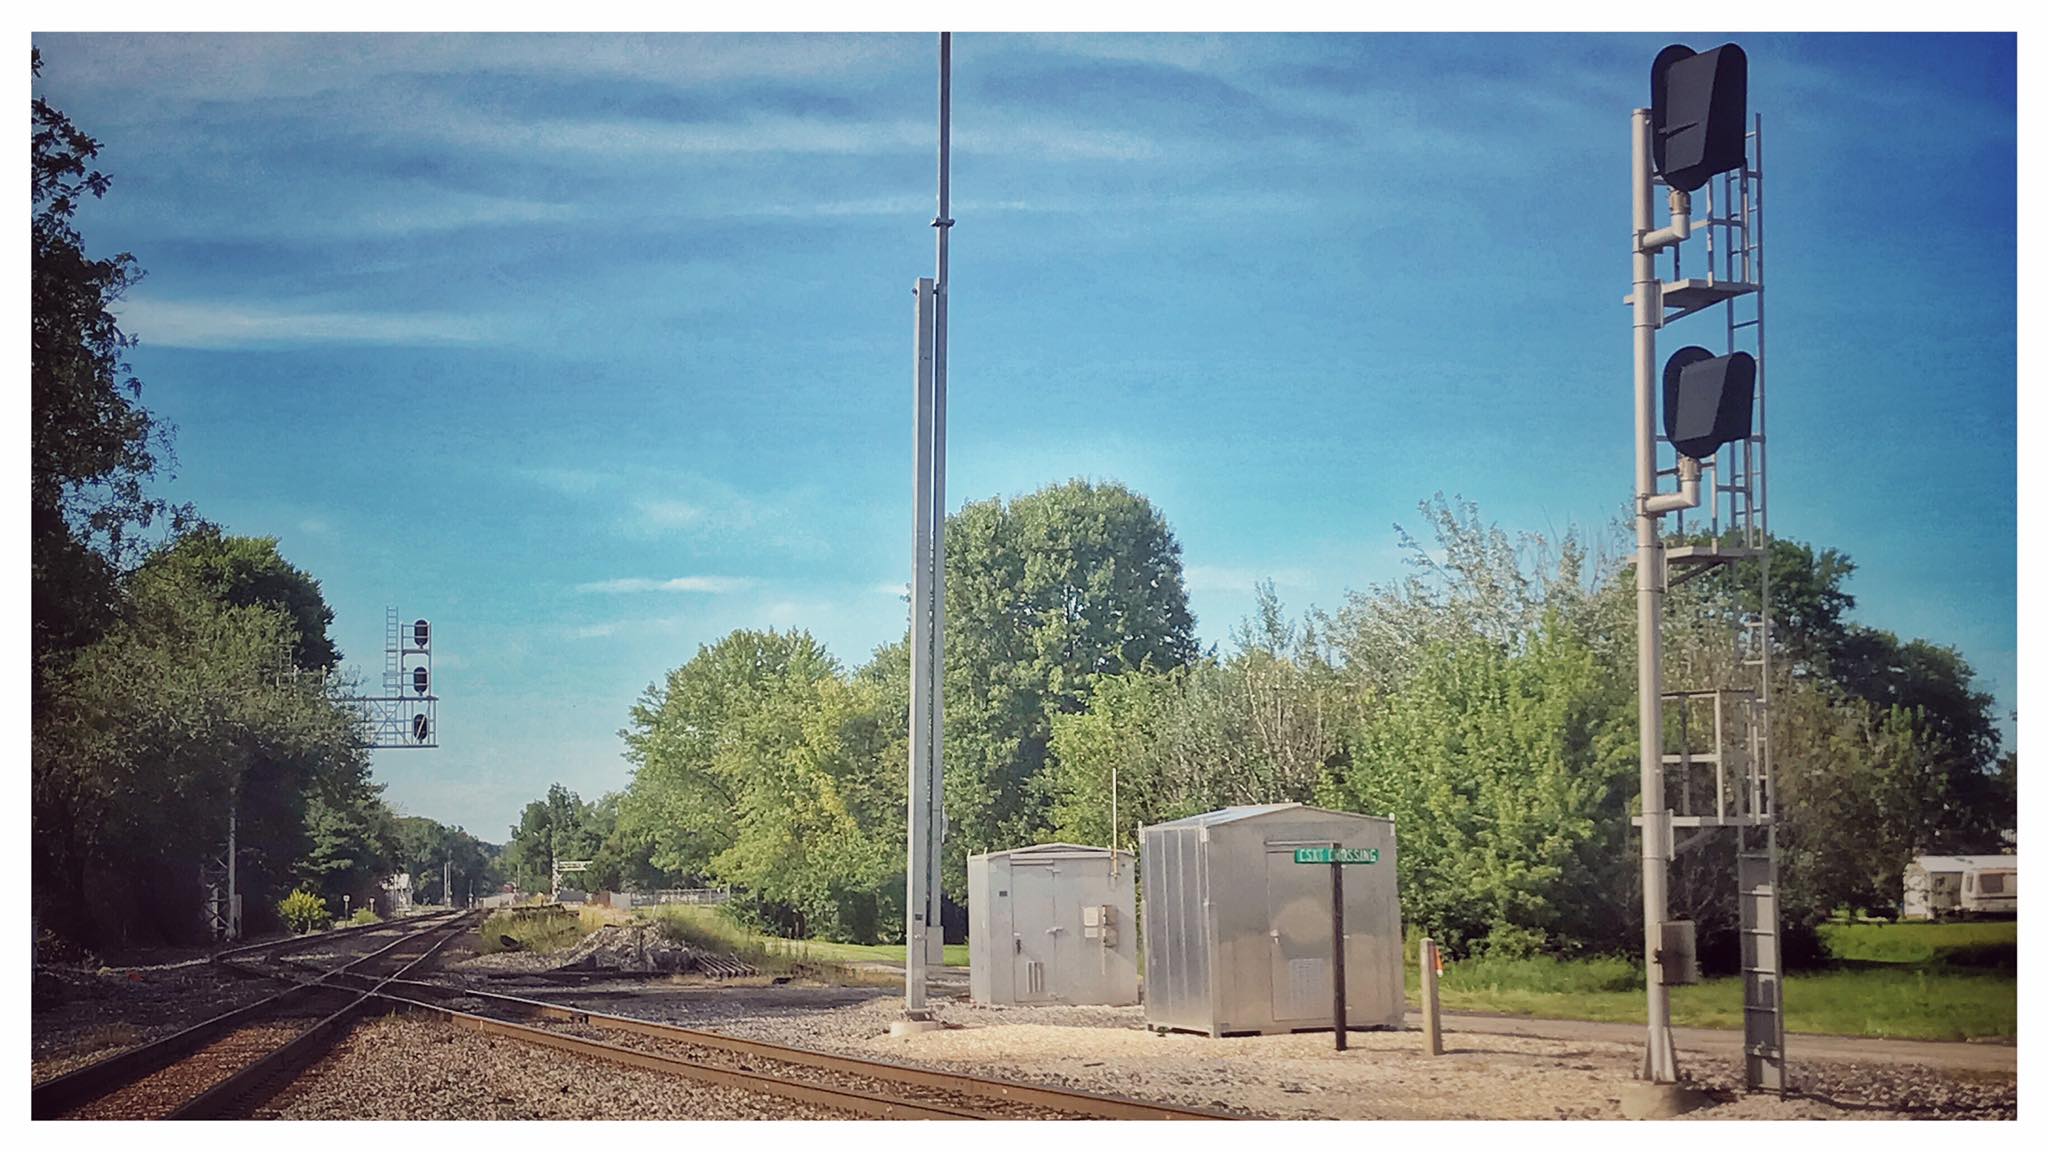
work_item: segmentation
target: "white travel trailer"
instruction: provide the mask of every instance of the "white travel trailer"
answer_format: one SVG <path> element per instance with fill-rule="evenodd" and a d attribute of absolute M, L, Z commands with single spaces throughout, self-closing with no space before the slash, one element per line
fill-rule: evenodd
<path fill-rule="evenodd" d="M 1923 855 L 1914 858 L 1904 871 L 1904 919 L 1924 919 L 1963 914 L 2017 914 L 2017 854 L 1956 856 Z"/>

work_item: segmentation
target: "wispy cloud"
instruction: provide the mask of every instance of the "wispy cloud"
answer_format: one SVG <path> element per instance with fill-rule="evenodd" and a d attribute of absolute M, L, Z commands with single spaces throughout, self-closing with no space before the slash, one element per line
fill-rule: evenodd
<path fill-rule="evenodd" d="M 586 583 L 575 586 L 578 592 L 615 594 L 622 593 L 655 592 L 682 593 L 686 592 L 718 594 L 738 591 L 753 586 L 751 579 L 704 576 L 687 576 L 667 579 L 656 579 L 632 577 Z"/>
<path fill-rule="evenodd" d="M 870 121 L 848 124 L 791 117 L 757 117 L 719 122 L 674 123 L 631 119 L 572 119 L 520 120 L 453 109 L 420 129 L 458 146 L 530 153 L 534 151 L 617 157 L 748 155 L 763 154 L 810 155 L 843 155 L 921 152 L 929 147 L 930 127 L 918 121 Z"/>
<path fill-rule="evenodd" d="M 618 630 L 619 624 L 615 622 L 587 625 L 573 628 L 568 631 L 568 636 L 573 639 L 592 639 L 605 637 L 613 634 Z"/>
<path fill-rule="evenodd" d="M 871 585 L 872 590 L 876 593 L 894 598 L 905 598 L 911 593 L 908 583 L 898 583 L 884 582 Z"/>
<path fill-rule="evenodd" d="M 640 519 L 646 527 L 653 529 L 677 528 L 698 523 L 703 519 L 703 510 L 700 506 L 683 501 L 644 499 L 636 502 L 635 506 Z"/>
<path fill-rule="evenodd" d="M 476 318 L 442 313 L 389 313 L 286 308 L 213 301 L 175 301 L 138 297 L 119 303 L 115 309 L 123 329 L 145 344 L 166 347 L 212 349 L 309 344 L 358 344 L 404 346 L 467 344 L 483 339 L 483 328 Z"/>

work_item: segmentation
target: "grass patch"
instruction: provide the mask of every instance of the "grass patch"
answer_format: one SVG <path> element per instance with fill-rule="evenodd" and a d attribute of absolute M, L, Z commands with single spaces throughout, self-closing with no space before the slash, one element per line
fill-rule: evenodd
<path fill-rule="evenodd" d="M 2016 968 L 2017 921 L 1998 921 L 1943 923 L 1830 922 L 1819 929 L 1824 944 L 1835 961 L 1853 963 L 1981 968 L 1988 967 Z"/>
<path fill-rule="evenodd" d="M 1787 1031 L 1932 1040 L 2016 1037 L 2017 981 L 2013 971 L 1985 970 L 1955 961 L 2014 945 L 2014 924 L 1965 924 L 1961 925 L 1841 925 L 1855 930 L 1830 936 L 1831 948 L 1840 940 L 1839 967 L 1786 974 L 1784 995 Z M 1628 960 L 1609 957 L 1568 960 L 1539 957 L 1519 960 L 1479 959 L 1447 963 L 1439 987 L 1444 1010 L 1494 1013 L 1542 1018 L 1643 1023 L 1645 1014 L 1642 971 Z M 1739 977 L 1721 977 L 1671 989 L 1672 1021 L 1679 1026 L 1741 1028 L 1743 988 Z M 1420 974 L 1411 964 L 1406 977 L 1411 998 L 1419 995 Z"/>
<path fill-rule="evenodd" d="M 803 945 L 814 956 L 823 960 L 843 964 L 876 962 L 900 965 L 906 961 L 906 946 L 902 944 L 887 944 L 867 945 L 817 941 L 786 942 Z M 969 964 L 968 944 L 948 944 L 943 947 L 943 964 L 964 967 Z"/>
<path fill-rule="evenodd" d="M 730 954 L 765 972 L 784 973 L 812 970 L 838 969 L 833 976 L 844 976 L 848 965 L 877 961 L 901 964 L 905 957 L 904 945 L 867 945 L 787 939 L 762 934 L 735 924 L 713 905 L 667 905 L 649 909 L 646 914 L 669 939 L 708 951 Z M 968 964 L 966 945 L 948 945 L 945 950 L 945 964 Z"/>
<path fill-rule="evenodd" d="M 373 909 L 363 908 L 355 911 L 345 923 L 350 926 L 357 926 L 373 924 L 382 922 L 382 918 Z"/>
<path fill-rule="evenodd" d="M 544 911 L 504 911 L 492 913 L 479 929 L 482 954 L 516 951 L 551 954 L 571 947 L 608 921 L 601 909 L 586 909 L 573 913 L 565 909 L 551 908 Z"/>

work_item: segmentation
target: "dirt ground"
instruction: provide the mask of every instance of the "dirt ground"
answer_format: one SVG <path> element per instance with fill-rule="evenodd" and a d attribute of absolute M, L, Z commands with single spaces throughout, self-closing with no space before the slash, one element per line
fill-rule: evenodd
<path fill-rule="evenodd" d="M 1353 1033 L 1348 1053 L 1336 1053 L 1328 1033 L 1218 1039 L 1147 1031 L 1142 1008 L 976 1007 L 966 1000 L 964 981 L 936 980 L 932 997 L 945 1029 L 900 1039 L 886 1034 L 902 1003 L 894 988 L 668 978 L 539 985 L 530 969 L 464 950 L 453 955 L 441 978 L 515 977 L 516 994 L 812 1048 L 1283 1119 L 1619 1119 L 1619 1092 L 1640 1057 L 1632 1028 L 1567 1022 L 1450 1018 L 1443 1057 L 1424 1056 L 1419 1031 Z M 1682 1066 L 1714 1103 L 1690 1116 L 1702 1119 L 2007 1119 L 2017 1116 L 2017 1082 L 2008 1052 L 1963 1051 L 1977 1046 L 1899 1045 L 1871 1042 L 1792 1043 L 1794 1092 L 1784 1097 L 1744 1094 L 1739 1061 L 1728 1037 L 1679 1035 Z M 72 977 L 60 1001 L 38 1006 L 32 1015 L 33 1078 L 36 1082 L 275 991 L 267 984 L 188 967 Z"/>
<path fill-rule="evenodd" d="M 859 989 L 668 989 L 565 990 L 547 997 L 612 1012 L 853 1054 L 1285 1119 L 1619 1119 L 1619 1091 L 1640 1058 L 1640 1045 L 1613 1040 L 1447 1030 L 1445 1056 L 1424 1056 L 1419 1031 L 1353 1033 L 1347 1053 L 1336 1053 L 1329 1033 L 1219 1039 L 1147 1031 L 1141 1008 L 977 1007 L 953 996 L 936 1001 L 946 1029 L 904 1038 L 886 1035 L 901 998 Z M 1731 1058 L 1700 1054 L 1686 1062 L 1689 1073 L 1715 1103 L 1690 1115 L 1702 1119 L 1998 1119 L 2016 1116 L 2016 1076 L 1903 1064 L 1798 1061 L 1794 1052 L 1794 1093 L 1785 1097 L 1741 1092 L 1741 1065 Z"/>

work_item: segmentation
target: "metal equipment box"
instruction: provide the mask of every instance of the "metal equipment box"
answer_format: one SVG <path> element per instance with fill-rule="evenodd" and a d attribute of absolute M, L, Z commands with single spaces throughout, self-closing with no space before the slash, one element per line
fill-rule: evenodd
<path fill-rule="evenodd" d="M 1377 858 L 1370 864 L 1343 865 L 1347 1025 L 1352 1029 L 1399 1028 L 1405 1017 L 1402 934 L 1396 875 L 1396 839 L 1393 819 L 1332 811 L 1299 804 L 1237 806 L 1142 829 L 1144 1000 L 1148 1027 L 1223 1035 L 1325 1030 L 1333 1027 L 1331 864 L 1296 863 L 1298 848 L 1351 848 Z"/>
<path fill-rule="evenodd" d="M 1132 1005 L 1139 1000 L 1135 922 L 1135 859 L 1131 853 L 1055 842 L 968 857 L 970 988 L 973 1001 L 982 1004 Z"/>

